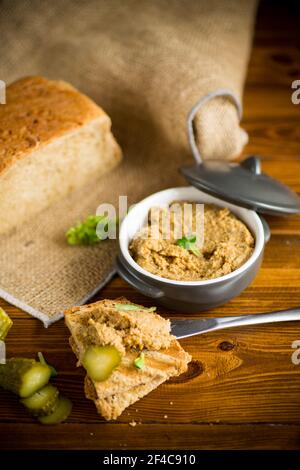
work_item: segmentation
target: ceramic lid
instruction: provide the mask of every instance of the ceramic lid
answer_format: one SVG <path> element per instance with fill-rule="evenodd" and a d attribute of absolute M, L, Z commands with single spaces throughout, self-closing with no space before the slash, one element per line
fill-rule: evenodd
<path fill-rule="evenodd" d="M 251 156 L 240 163 L 234 163 L 218 160 L 211 160 L 203 161 L 191 166 L 184 166 L 179 169 L 191 185 L 204 192 L 239 206 L 245 207 L 259 212 L 278 216 L 300 213 L 300 197 L 294 192 L 286 186 L 277 180 L 272 178 L 261 171 L 261 163 L 259 158 L 255 156 Z"/>

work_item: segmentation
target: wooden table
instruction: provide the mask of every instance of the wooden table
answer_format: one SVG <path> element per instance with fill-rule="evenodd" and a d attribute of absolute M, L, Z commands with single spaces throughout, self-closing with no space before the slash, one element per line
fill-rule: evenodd
<path fill-rule="evenodd" d="M 182 341 L 182 346 L 193 355 L 193 362 L 185 375 L 162 386 L 126 411 L 116 423 L 106 423 L 96 415 L 93 403 L 85 399 L 83 392 L 83 371 L 75 368 L 75 358 L 68 345 L 68 332 L 62 320 L 46 330 L 41 323 L 14 307 L 0 301 L 15 322 L 7 341 L 9 355 L 23 355 L 33 356 L 36 351 L 43 351 L 47 359 L 59 369 L 58 386 L 74 402 L 74 409 L 67 423 L 54 427 L 42 428 L 29 417 L 11 394 L 0 392 L 0 449 L 158 449 L 300 449 L 300 366 L 292 363 L 292 342 L 300 339 L 300 324 L 295 323 L 247 327 L 208 334 Z M 264 156 L 263 165 L 265 171 L 286 183 L 296 191 L 300 192 L 300 106 L 291 104 L 291 81 L 300 77 L 300 41 L 297 15 L 293 10 L 289 17 L 285 3 L 264 2 L 260 8 L 254 48 L 250 66 L 245 95 L 245 113 L 243 123 L 250 135 L 250 142 L 244 154 L 256 153 Z M 255 282 L 237 298 L 222 307 L 206 313 L 210 316 L 255 313 L 300 306 L 300 216 L 287 219 L 267 217 L 272 231 L 272 237 L 267 247 L 262 268 Z M 116 277 L 96 298 L 124 296 L 149 306 L 153 302 L 137 293 L 120 279 Z M 159 312 L 168 316 L 176 314 L 159 308 Z M 138 423 L 134 428 L 128 425 L 133 419 Z"/>

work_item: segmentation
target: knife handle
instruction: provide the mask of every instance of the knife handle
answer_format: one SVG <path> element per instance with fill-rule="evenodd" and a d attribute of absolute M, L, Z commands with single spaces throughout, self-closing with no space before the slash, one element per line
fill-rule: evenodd
<path fill-rule="evenodd" d="M 218 325 L 217 329 L 230 328 L 230 327 L 252 325 L 261 324 L 282 322 L 295 321 L 300 320 L 300 308 L 293 308 L 288 310 L 276 311 L 268 313 L 248 315 L 235 317 L 228 317 L 218 318 L 217 321 Z"/>

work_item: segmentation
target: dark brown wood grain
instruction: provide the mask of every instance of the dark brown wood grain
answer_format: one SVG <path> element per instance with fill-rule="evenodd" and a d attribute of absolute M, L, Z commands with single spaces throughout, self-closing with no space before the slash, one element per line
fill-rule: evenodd
<path fill-rule="evenodd" d="M 159 424 L 155 423 L 146 425 L 140 424 L 133 428 L 125 424 L 91 424 L 87 426 L 81 423 L 71 424 L 65 424 L 58 427 L 47 428 L 47 433 L 41 433 L 40 428 L 33 424 L 23 425 L 17 424 L 7 424 L 5 428 L 6 432 L 1 434 L 2 446 L 6 449 L 14 450 L 17 442 L 11 440 L 11 436 L 17 436 L 19 446 L 32 450 L 47 449 L 63 449 L 114 450 L 145 449 L 149 450 L 166 449 L 218 450 L 237 449 L 242 450 L 247 449 L 266 450 L 282 448 L 286 450 L 294 450 L 299 449 L 300 439 L 298 426 L 292 425 L 283 425 L 277 426 L 264 424 L 260 425 L 200 424 Z"/>
<path fill-rule="evenodd" d="M 182 346 L 194 356 L 188 372 L 179 378 L 168 382 L 125 411 L 117 422 L 107 424 L 96 414 L 93 403 L 85 399 L 83 391 L 83 371 L 75 368 L 75 358 L 68 345 L 68 332 L 62 320 L 46 330 L 40 322 L 5 302 L 0 302 L 15 321 L 7 340 L 8 354 L 34 356 L 35 352 L 42 350 L 48 360 L 61 372 L 55 380 L 62 392 L 72 399 L 75 407 L 67 423 L 55 427 L 43 428 L 30 418 L 12 394 L 0 392 L 0 449 L 133 449 L 300 449 L 300 365 L 294 365 L 291 359 L 293 341 L 300 340 L 300 323 L 295 323 L 246 327 L 212 333 L 182 341 Z M 243 124 L 250 136 L 250 142 L 243 155 L 253 153 L 262 155 L 264 170 L 300 192 L 300 106 L 291 104 L 291 81 L 300 77 L 300 39 L 298 21 L 289 2 L 277 2 L 263 1 L 259 11 L 255 42 L 246 85 Z M 205 316 L 220 316 L 263 312 L 300 306 L 300 216 L 286 218 L 267 217 L 272 231 L 272 237 L 266 248 L 264 261 L 259 274 L 253 284 L 240 295 L 224 306 L 205 312 Z M 153 305 L 153 301 L 137 293 L 116 276 L 96 298 L 124 296 L 146 305 Z M 158 312 L 167 317 L 182 317 L 178 313 L 159 308 Z M 135 427 L 128 426 L 132 420 L 138 423 Z"/>

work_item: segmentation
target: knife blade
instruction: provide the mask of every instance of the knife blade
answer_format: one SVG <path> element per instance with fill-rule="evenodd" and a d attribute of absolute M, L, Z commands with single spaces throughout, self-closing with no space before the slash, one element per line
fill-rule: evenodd
<path fill-rule="evenodd" d="M 182 320 L 175 320 L 171 321 L 171 333 L 179 339 L 185 338 L 205 333 L 212 331 L 240 326 L 273 323 L 291 321 L 300 321 L 300 308 L 293 308 L 288 310 L 276 311 L 267 313 L 235 316 L 216 318 L 206 318 L 191 320 L 186 319 Z"/>

